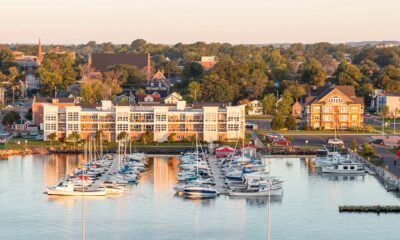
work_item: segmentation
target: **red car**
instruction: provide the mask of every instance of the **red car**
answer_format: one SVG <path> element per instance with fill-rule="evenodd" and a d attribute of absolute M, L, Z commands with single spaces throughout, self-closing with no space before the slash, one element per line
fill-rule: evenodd
<path fill-rule="evenodd" d="M 280 138 L 282 139 L 278 139 L 272 142 L 274 143 L 272 144 L 277 145 L 286 146 L 291 145 L 291 141 L 287 140 L 288 139 Z"/>

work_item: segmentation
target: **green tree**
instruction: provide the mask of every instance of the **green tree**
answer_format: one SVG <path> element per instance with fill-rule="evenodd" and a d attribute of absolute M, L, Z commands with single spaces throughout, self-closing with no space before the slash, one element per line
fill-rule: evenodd
<path fill-rule="evenodd" d="M 57 134 L 55 133 L 50 133 L 47 137 L 50 142 L 51 146 L 52 148 L 55 141 L 57 138 Z"/>
<path fill-rule="evenodd" d="M 5 125 L 10 125 L 10 126 L 16 122 L 17 121 L 21 119 L 20 114 L 14 111 L 11 111 L 4 115 L 4 116 L 2 120 L 2 124 Z"/>
<path fill-rule="evenodd" d="M 115 65 L 108 68 L 106 72 L 103 73 L 104 78 L 106 82 L 107 81 L 118 80 L 121 84 L 125 84 L 129 87 L 139 88 L 140 87 L 144 87 L 146 78 L 144 74 L 141 70 L 136 67 L 131 65 L 119 64 L 120 65 Z"/>
<path fill-rule="evenodd" d="M 197 100 L 202 98 L 201 85 L 199 82 L 195 81 L 191 81 L 189 85 L 188 86 L 188 90 L 187 97 L 193 102 L 197 102 Z"/>
<path fill-rule="evenodd" d="M 71 132 L 67 138 L 67 141 L 72 142 L 73 142 L 74 146 L 74 148 L 75 150 L 76 142 L 78 142 L 80 141 L 80 134 L 76 131 L 72 131 L 74 132 Z"/>
<path fill-rule="evenodd" d="M 292 97 L 289 91 L 287 90 L 286 89 L 283 93 L 282 97 L 278 100 L 277 105 L 277 112 L 285 116 L 289 115 L 291 111 L 291 106 L 292 106 L 294 102 Z"/>
<path fill-rule="evenodd" d="M 176 134 L 174 133 L 172 133 L 168 135 L 168 143 L 174 142 L 175 140 Z"/>
<path fill-rule="evenodd" d="M 275 113 L 272 119 L 271 124 L 271 129 L 275 130 L 279 130 L 283 128 L 284 128 L 284 122 L 282 114 L 278 113 Z"/>
<path fill-rule="evenodd" d="M 117 137 L 117 139 L 119 142 L 123 142 L 127 141 L 127 140 L 129 136 L 127 132 L 123 131 L 124 132 L 120 132 Z"/>
<path fill-rule="evenodd" d="M 203 80 L 201 93 L 202 91 L 202 99 L 207 101 L 216 102 L 228 102 L 233 100 L 234 96 L 233 91 L 228 81 L 224 79 L 222 79 L 215 75 L 207 75 Z"/>
<path fill-rule="evenodd" d="M 265 115 L 269 114 L 273 115 L 275 113 L 276 105 L 276 99 L 275 94 L 271 93 L 269 94 L 264 96 L 264 97 L 261 102 L 263 108 L 263 112 Z"/>
<path fill-rule="evenodd" d="M 0 49 L 0 71 L 5 70 L 15 65 L 15 58 L 11 50 L 4 48 L 5 49 Z"/>
<path fill-rule="evenodd" d="M 382 105 L 380 110 L 380 114 L 382 118 L 387 118 L 389 115 L 389 107 L 386 105 Z"/>
<path fill-rule="evenodd" d="M 346 62 L 342 62 L 338 67 L 336 73 L 336 78 L 337 82 L 341 85 L 346 85 L 359 86 L 362 76 L 361 72 L 358 68 L 357 66 L 351 64 Z"/>
<path fill-rule="evenodd" d="M 364 142 L 362 146 L 363 150 L 362 151 L 362 155 L 365 157 L 371 157 L 375 155 L 375 150 L 373 146 L 366 142 Z"/>
<path fill-rule="evenodd" d="M 96 79 L 88 79 L 83 81 L 82 81 L 80 85 L 80 95 L 83 99 L 83 102 L 88 103 L 97 103 L 101 101 L 102 100 L 111 99 L 111 95 L 112 96 L 121 92 L 122 90 L 120 86 L 117 81 L 108 81 Z"/>
<path fill-rule="evenodd" d="M 292 115 L 294 114 L 289 114 L 286 119 L 285 122 L 286 129 L 287 127 L 289 130 L 293 130 L 296 129 L 296 120 L 294 116 Z"/>
<path fill-rule="evenodd" d="M 186 64 L 185 65 L 183 71 L 183 76 L 187 78 L 195 78 L 200 77 L 203 73 L 203 68 L 201 64 L 197 62 L 191 62 Z"/>
<path fill-rule="evenodd" d="M 57 91 L 66 90 L 66 88 L 74 83 L 76 79 L 77 73 L 74 67 L 74 59 L 72 55 L 68 53 L 66 54 L 60 54 L 50 53 L 45 55 L 41 65 L 38 69 L 37 72 L 40 78 L 41 86 L 40 90 L 42 94 L 49 95 L 53 94 Z"/>
<path fill-rule="evenodd" d="M 146 132 L 141 135 L 141 139 L 140 139 L 143 144 L 147 144 L 152 142 L 154 141 L 154 137 L 153 132 Z"/>
<path fill-rule="evenodd" d="M 357 151 L 358 147 L 358 143 L 356 138 L 352 138 L 351 147 L 351 148 L 353 151 Z"/>
<path fill-rule="evenodd" d="M 326 72 L 324 71 L 322 66 L 320 62 L 314 58 L 310 58 L 312 59 L 303 64 L 301 72 L 301 80 L 303 83 L 307 83 L 311 85 L 319 86 L 323 86 L 325 83 L 326 76 Z"/>
<path fill-rule="evenodd" d="M 24 116 L 26 118 L 24 119 L 31 120 L 32 120 L 32 108 L 29 108 L 27 112 L 26 112 Z"/>

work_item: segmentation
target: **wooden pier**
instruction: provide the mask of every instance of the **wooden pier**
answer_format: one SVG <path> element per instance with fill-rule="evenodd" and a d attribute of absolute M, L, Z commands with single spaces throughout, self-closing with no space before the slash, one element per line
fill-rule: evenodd
<path fill-rule="evenodd" d="M 365 206 L 361 205 L 359 206 L 339 206 L 339 212 L 357 212 L 361 213 L 365 212 L 382 213 L 400 213 L 400 206 L 396 206 L 380 205 L 373 205 L 369 206 L 367 205 Z"/>
<path fill-rule="evenodd" d="M 227 194 L 227 191 L 225 187 L 224 180 L 221 173 L 220 169 L 217 165 L 217 158 L 216 160 L 215 156 L 210 156 L 206 159 L 208 159 L 210 170 L 212 174 L 213 179 L 216 185 L 215 184 L 215 189 L 221 194 Z"/>

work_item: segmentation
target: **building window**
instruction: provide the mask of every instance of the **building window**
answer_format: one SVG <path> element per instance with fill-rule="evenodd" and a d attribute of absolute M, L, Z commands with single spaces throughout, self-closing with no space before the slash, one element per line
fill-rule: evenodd
<path fill-rule="evenodd" d="M 155 121 L 166 121 L 166 114 L 156 114 L 155 117 Z"/>
<path fill-rule="evenodd" d="M 348 111 L 348 107 L 340 107 L 339 110 L 341 113 L 347 113 Z"/>
<path fill-rule="evenodd" d="M 54 123 L 46 123 L 45 126 L 45 130 L 48 131 L 56 131 L 56 124 Z"/>
<path fill-rule="evenodd" d="M 312 109 L 313 112 L 320 112 L 320 107 L 318 106 L 314 106 Z"/>
<path fill-rule="evenodd" d="M 79 112 L 68 112 L 67 115 L 67 121 L 79 121 Z"/>
<path fill-rule="evenodd" d="M 204 126 L 204 130 L 207 131 L 215 132 L 217 129 L 216 130 L 216 125 L 211 124 L 207 124 Z"/>
<path fill-rule="evenodd" d="M 167 129 L 166 124 L 156 124 L 155 127 L 155 131 L 158 132 L 162 132 L 167 131 Z"/>
<path fill-rule="evenodd" d="M 140 125 L 134 124 L 136 125 L 131 125 L 131 131 L 138 132 L 142 131 L 142 126 Z"/>
<path fill-rule="evenodd" d="M 327 106 L 329 107 L 324 107 L 324 112 L 331 112 L 332 111 L 332 107 Z"/>
<path fill-rule="evenodd" d="M 320 116 L 318 115 L 314 115 L 314 120 L 319 120 L 320 118 Z"/>
<path fill-rule="evenodd" d="M 330 115 L 324 115 L 324 121 L 331 121 L 332 120 L 332 116 Z"/>
<path fill-rule="evenodd" d="M 117 124 L 117 131 L 128 131 L 128 124 Z"/>
<path fill-rule="evenodd" d="M 358 111 L 358 107 L 351 107 L 351 111 L 353 112 L 357 112 Z"/>
<path fill-rule="evenodd" d="M 148 132 L 152 132 L 154 128 L 153 125 L 145 125 L 145 131 Z"/>
<path fill-rule="evenodd" d="M 239 131 L 239 124 L 228 124 L 228 131 Z"/>
<path fill-rule="evenodd" d="M 67 126 L 67 130 L 70 131 L 79 131 L 79 124 L 68 124 Z"/>
<path fill-rule="evenodd" d="M 329 99 L 329 103 L 337 104 L 338 103 L 343 103 L 343 99 L 337 96 L 334 96 Z"/>
<path fill-rule="evenodd" d="M 117 113 L 117 121 L 128 121 L 128 113 Z"/>
<path fill-rule="evenodd" d="M 205 119 L 204 117 L 205 122 L 213 122 L 217 121 L 217 114 L 215 113 L 205 113 Z M 232 121 L 234 121 L 233 119 Z"/>
<path fill-rule="evenodd" d="M 340 121 L 347 121 L 348 120 L 348 116 L 346 115 L 340 115 Z"/>
<path fill-rule="evenodd" d="M 56 121 L 56 113 L 48 113 L 50 114 L 46 114 L 45 119 L 47 121 Z"/>
<path fill-rule="evenodd" d="M 357 116 L 358 115 L 352 115 L 352 119 L 353 121 L 358 119 Z"/>

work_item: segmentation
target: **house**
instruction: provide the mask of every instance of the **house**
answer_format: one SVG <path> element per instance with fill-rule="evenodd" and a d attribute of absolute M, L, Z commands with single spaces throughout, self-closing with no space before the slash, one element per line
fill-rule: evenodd
<path fill-rule="evenodd" d="M 296 101 L 292 106 L 292 115 L 296 118 L 302 118 L 302 110 L 303 108 L 299 101 Z"/>
<path fill-rule="evenodd" d="M 159 93 L 157 92 L 155 92 L 151 94 L 140 94 L 136 97 L 138 97 L 138 103 L 160 103 L 161 97 Z"/>
<path fill-rule="evenodd" d="M 252 100 L 254 101 L 250 101 L 248 105 L 248 115 L 263 115 L 263 108 L 261 102 L 262 101 L 256 100 Z"/>
<path fill-rule="evenodd" d="M 370 109 L 380 113 L 382 106 L 386 105 L 389 109 L 390 116 L 391 115 L 396 114 L 396 116 L 399 115 L 400 111 L 400 94 L 394 93 L 386 93 L 383 91 L 381 91 L 374 95 L 371 101 Z"/>
<path fill-rule="evenodd" d="M 182 100 L 184 98 L 178 93 L 174 92 L 172 93 L 166 97 L 164 98 L 163 102 L 167 104 L 176 104 L 177 102 Z"/>
<path fill-rule="evenodd" d="M 355 90 L 354 86 L 340 86 L 332 85 L 313 89 L 309 94 L 305 101 L 306 117 L 307 126 L 312 129 L 330 129 L 339 128 L 343 129 L 352 128 L 358 128 L 363 126 L 364 101 L 362 97 L 357 97 L 355 94 Z"/>
<path fill-rule="evenodd" d="M 200 63 L 205 71 L 208 71 L 212 69 L 213 67 L 217 62 L 216 60 L 215 62 L 215 56 L 203 56 L 201 57 L 201 61 Z"/>
<path fill-rule="evenodd" d="M 14 124 L 14 130 L 17 131 L 27 131 L 30 125 L 32 125 L 32 123 L 31 122 L 26 120 L 20 119 L 21 120 L 17 120 Z"/>
<path fill-rule="evenodd" d="M 127 103 L 132 104 L 136 103 L 136 99 L 134 95 L 133 95 L 131 91 L 128 96 L 128 94 L 122 94 L 118 96 L 115 97 L 115 102 L 119 103 L 123 102 Z"/>
<path fill-rule="evenodd" d="M 145 91 L 148 94 L 155 92 L 159 93 L 162 99 L 163 98 L 168 97 L 170 86 L 169 80 L 164 76 L 164 71 L 157 71 L 157 72 L 150 81 L 148 81 Z"/>

